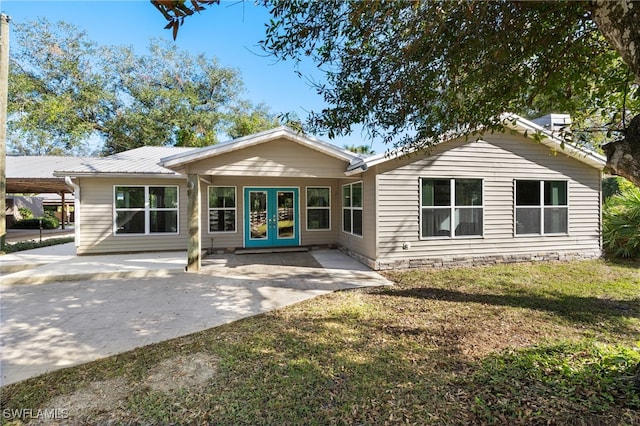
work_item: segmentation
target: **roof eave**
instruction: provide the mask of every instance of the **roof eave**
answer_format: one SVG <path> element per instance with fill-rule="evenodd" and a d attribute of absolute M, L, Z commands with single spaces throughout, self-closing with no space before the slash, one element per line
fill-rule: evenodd
<path fill-rule="evenodd" d="M 173 169 L 178 168 L 192 162 L 198 161 L 268 142 L 284 137 L 294 140 L 302 145 L 332 157 L 346 162 L 350 162 L 357 156 L 327 143 L 312 137 L 298 133 L 287 127 L 280 127 L 253 135 L 251 135 L 195 151 L 163 158 L 161 159 L 159 164 L 164 167 Z"/>
<path fill-rule="evenodd" d="M 127 177 L 128 178 L 160 178 L 181 179 L 185 179 L 187 178 L 183 175 L 171 172 L 172 173 L 161 173 L 139 172 L 86 172 L 64 171 L 54 171 L 53 175 L 57 177 L 90 177 L 113 178 Z"/>
<path fill-rule="evenodd" d="M 507 127 L 516 131 L 526 137 L 530 138 L 529 132 L 533 131 L 542 135 L 539 142 L 559 152 L 563 152 L 575 159 L 597 169 L 603 170 L 606 165 L 606 157 L 586 148 L 578 146 L 570 142 L 563 141 L 554 136 L 552 132 L 532 122 L 512 113 L 503 113 L 500 117 Z"/>

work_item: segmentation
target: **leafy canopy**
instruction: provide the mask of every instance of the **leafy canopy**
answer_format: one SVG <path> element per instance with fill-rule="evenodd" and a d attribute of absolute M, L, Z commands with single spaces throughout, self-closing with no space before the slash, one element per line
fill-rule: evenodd
<path fill-rule="evenodd" d="M 310 116 L 312 130 L 327 132 L 330 137 L 348 134 L 355 123 L 362 123 L 370 135 L 396 145 L 419 144 L 435 140 L 445 131 L 474 129 L 482 125 L 500 130 L 502 124 L 492 119 L 506 110 L 530 116 L 549 113 L 587 111 L 579 120 L 594 119 L 597 127 L 618 128 L 624 99 L 636 94 L 637 87 L 631 85 L 634 77 L 600 33 L 584 5 L 577 2 L 484 2 L 474 1 L 438 2 L 416 1 L 392 2 L 274 0 L 265 2 L 271 9 L 272 18 L 262 43 L 264 48 L 280 59 L 299 61 L 308 56 L 326 72 L 326 82 L 316 88 L 330 106 Z M 638 112 L 638 100 L 626 103 L 626 109 L 633 108 Z"/>
<path fill-rule="evenodd" d="M 204 146 L 216 143 L 220 134 L 238 136 L 278 126 L 278 121 L 264 105 L 256 106 L 240 97 L 243 87 L 237 70 L 220 66 L 216 60 L 182 51 L 169 43 L 152 39 L 147 54 L 138 54 L 129 46 L 101 46 L 88 39 L 86 33 L 71 25 L 61 22 L 55 25 L 42 20 L 15 25 L 17 48 L 12 50 L 9 84 L 9 151 L 22 154 L 86 154 L 88 141 L 96 138 L 102 142 L 102 153 L 109 154 L 145 145 Z M 248 120 L 252 123 L 239 127 L 237 123 Z"/>

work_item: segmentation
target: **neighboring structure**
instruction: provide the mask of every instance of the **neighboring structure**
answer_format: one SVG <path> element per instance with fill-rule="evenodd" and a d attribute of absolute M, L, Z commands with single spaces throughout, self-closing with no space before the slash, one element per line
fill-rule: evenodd
<path fill-rule="evenodd" d="M 6 228 L 12 228 L 15 222 L 25 219 L 21 210 L 25 209 L 29 211 L 33 217 L 39 217 L 44 216 L 43 200 L 41 197 L 33 196 L 28 196 L 8 195 L 5 197 L 6 203 Z"/>
<path fill-rule="evenodd" d="M 11 194 L 29 194 L 52 193 L 59 197 L 59 202 L 54 202 L 60 211 L 60 218 L 64 217 L 71 218 L 71 212 L 66 208 L 73 200 L 73 196 L 69 201 L 66 197 L 73 192 L 74 188 L 61 177 L 56 177 L 52 174 L 58 169 L 68 169 L 89 161 L 94 157 L 34 156 L 6 156 L 6 185 L 7 203 L 10 203 Z M 9 227 L 14 218 L 9 216 L 9 204 L 7 204 L 7 226 Z M 33 212 L 35 216 L 41 216 L 42 204 L 40 201 L 40 210 Z M 51 201 L 52 196 L 45 195 L 41 197 Z M 61 225 L 64 230 L 65 224 L 62 220 Z"/>
<path fill-rule="evenodd" d="M 337 246 L 374 269 L 435 265 L 493 263 L 526 260 L 600 256 L 600 181 L 605 159 L 597 154 L 566 144 L 562 150 L 560 141 L 549 136 L 536 141 L 533 133 L 549 135 L 542 127 L 514 115 L 505 115 L 509 129 L 504 133 L 485 134 L 478 142 L 461 138 L 443 141 L 426 153 L 420 151 L 400 158 L 378 155 L 365 158 L 283 127 L 206 148 L 143 147 L 100 159 L 87 160 L 77 166 L 57 171 L 55 175 L 70 178 L 76 189 L 76 242 L 78 254 L 190 249 L 189 265 L 199 269 L 199 247 L 211 250 L 292 246 Z"/>

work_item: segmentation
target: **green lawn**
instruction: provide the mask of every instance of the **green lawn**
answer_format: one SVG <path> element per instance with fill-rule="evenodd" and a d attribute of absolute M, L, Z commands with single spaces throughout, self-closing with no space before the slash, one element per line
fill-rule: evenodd
<path fill-rule="evenodd" d="M 2 409 L 50 409 L 67 407 L 74 421 L 92 423 L 101 422 L 255 424 L 478 424 L 640 424 L 640 390 L 634 389 L 633 380 L 640 357 L 640 263 L 611 264 L 600 260 L 568 263 L 525 264 L 479 268 L 392 272 L 387 276 L 397 283 L 393 287 L 338 292 L 283 309 L 99 361 L 34 378 L 2 389 Z"/>

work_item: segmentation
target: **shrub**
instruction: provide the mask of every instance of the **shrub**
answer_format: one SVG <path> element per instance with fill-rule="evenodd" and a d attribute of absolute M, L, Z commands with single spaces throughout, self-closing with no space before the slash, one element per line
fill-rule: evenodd
<path fill-rule="evenodd" d="M 19 229 L 40 229 L 40 223 L 42 223 L 42 229 L 54 229 L 58 228 L 60 224 L 57 218 L 45 216 L 46 217 L 33 218 L 21 220 L 14 223 L 13 227 Z"/>
<path fill-rule="evenodd" d="M 19 206 L 18 211 L 22 220 L 31 219 L 34 217 L 32 211 L 29 209 L 25 207 L 20 207 Z"/>
<path fill-rule="evenodd" d="M 612 196 L 619 194 L 624 191 L 634 186 L 633 183 L 622 177 L 616 176 L 611 177 L 607 177 L 602 180 L 602 188 L 603 198 L 605 202 Z"/>
<path fill-rule="evenodd" d="M 48 239 L 41 241 L 24 241 L 10 244 L 6 244 L 0 253 L 10 253 L 50 246 L 69 243 L 74 241 L 74 237 L 67 237 L 65 238 L 54 238 Z"/>
<path fill-rule="evenodd" d="M 631 258 L 640 256 L 640 188 L 633 186 L 623 190 L 620 194 L 611 196 L 604 204 L 603 213 L 603 240 L 605 252 L 608 256 L 618 257 Z"/>

